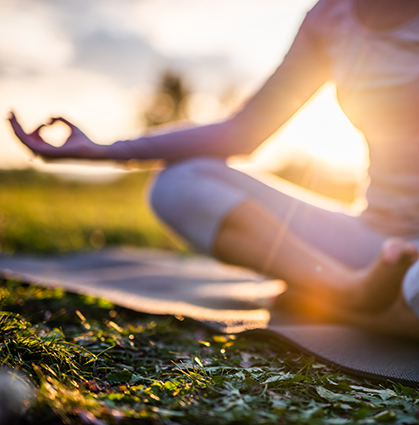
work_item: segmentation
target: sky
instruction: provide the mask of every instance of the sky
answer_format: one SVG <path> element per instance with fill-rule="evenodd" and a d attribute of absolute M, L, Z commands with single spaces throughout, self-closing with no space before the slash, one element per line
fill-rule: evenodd
<path fill-rule="evenodd" d="M 315 0 L 37 0 L 0 0 L 0 116 L 5 118 L 12 108 L 28 131 L 51 116 L 62 115 L 81 127 L 97 143 L 106 143 L 138 136 L 143 129 L 138 117 L 152 97 L 153 89 L 163 71 L 171 70 L 184 76 L 190 88 L 201 95 L 207 106 L 227 92 L 234 92 L 244 99 L 260 86 L 279 64 L 287 51 L 306 13 L 314 4 Z M 262 164 L 286 158 L 291 145 L 337 165 L 355 169 L 365 165 L 365 150 L 359 134 L 352 128 L 335 104 L 333 87 L 326 87 L 314 106 L 309 107 L 257 156 Z M 0 120 L 0 168 L 21 168 L 29 165 L 46 170 L 59 169 L 32 159 L 28 151 L 17 143 L 5 120 Z M 46 135 L 52 142 L 63 135 L 59 128 Z M 218 114 L 210 111 L 203 119 L 209 121 Z M 339 136 L 344 141 L 336 148 L 335 140 Z"/>

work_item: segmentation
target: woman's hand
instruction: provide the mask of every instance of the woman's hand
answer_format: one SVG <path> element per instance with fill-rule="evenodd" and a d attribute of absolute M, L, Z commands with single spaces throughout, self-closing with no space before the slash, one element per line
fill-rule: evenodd
<path fill-rule="evenodd" d="M 95 144 L 77 127 L 62 117 L 53 118 L 46 124 L 42 124 L 31 133 L 27 134 L 22 128 L 13 112 L 11 112 L 8 118 L 16 136 L 36 155 L 50 159 L 68 158 L 83 159 L 107 159 L 107 147 L 102 145 Z M 63 145 L 59 147 L 52 146 L 43 139 L 40 135 L 40 131 L 44 126 L 53 124 L 58 121 L 67 125 L 71 131 L 70 135 Z"/>

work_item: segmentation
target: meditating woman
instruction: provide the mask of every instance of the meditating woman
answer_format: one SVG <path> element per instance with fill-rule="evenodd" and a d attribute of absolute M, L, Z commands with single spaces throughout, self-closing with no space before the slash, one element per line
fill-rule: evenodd
<path fill-rule="evenodd" d="M 151 196 L 151 203 L 157 215 L 197 248 L 227 262 L 251 268 L 286 281 L 294 294 L 310 300 L 331 317 L 395 334 L 419 338 L 419 263 L 415 263 L 418 257 L 419 231 L 419 0 L 320 0 L 307 15 L 285 59 L 265 84 L 240 110 L 227 120 L 210 125 L 148 135 L 107 146 L 94 143 L 75 126 L 62 118 L 53 118 L 49 124 L 61 120 L 71 128 L 71 135 L 62 147 L 52 147 L 39 136 L 40 127 L 30 134 L 25 133 L 12 113 L 9 119 L 18 138 L 36 154 L 46 158 L 85 158 L 95 160 L 165 159 L 167 166 L 155 180 Z M 340 105 L 352 123 L 364 133 L 370 149 L 370 183 L 366 196 L 369 206 L 358 216 L 322 209 L 288 195 L 226 165 L 225 159 L 233 155 L 250 153 L 290 118 L 327 80 L 335 83 Z"/>

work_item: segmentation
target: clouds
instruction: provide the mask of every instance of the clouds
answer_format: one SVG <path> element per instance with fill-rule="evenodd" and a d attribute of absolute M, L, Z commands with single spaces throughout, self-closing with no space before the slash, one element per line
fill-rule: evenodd
<path fill-rule="evenodd" d="M 235 66 L 235 72 L 255 76 L 278 63 L 287 50 L 307 10 L 314 4 L 314 0 L 166 0 L 146 0 L 133 6 L 133 12 L 126 21 L 127 27 L 146 35 L 152 46 L 167 55 L 203 57 L 214 56 L 227 56 L 231 64 Z"/>
<path fill-rule="evenodd" d="M 251 82 L 255 88 L 276 66 L 288 47 L 305 12 L 316 0 L 173 0 L 22 0 L 0 1 L 0 116 L 5 116 L 10 107 L 19 112 L 25 126 L 29 128 L 52 114 L 63 114 L 73 119 L 98 140 L 108 142 L 115 138 L 126 138 L 138 130 L 138 117 L 147 87 L 156 82 L 163 71 L 171 70 L 187 76 L 189 88 L 196 90 L 221 93 L 231 87 L 240 88 Z M 28 155 L 17 148 L 9 129 L 0 120 L 0 140 L 7 141 L 0 146 L 0 166 L 23 164 Z"/>
<path fill-rule="evenodd" d="M 58 72 L 65 68 L 74 68 L 86 70 L 130 83 L 143 81 L 150 72 L 150 67 L 161 66 L 165 59 L 148 44 L 140 34 L 125 30 L 115 17 L 107 16 L 105 7 L 96 1 L 77 1 L 18 0 L 14 3 L 0 3 L 0 74 L 15 76 Z"/>
<path fill-rule="evenodd" d="M 71 41 L 61 31 L 54 20 L 51 11 L 37 2 L 32 2 L 18 0 L 14 2 L 6 2 L 0 3 L 0 75 L 25 75 L 46 72 L 65 66 L 70 62 L 74 54 L 74 50 Z"/>
<path fill-rule="evenodd" d="M 56 72 L 64 68 L 76 68 L 107 76 L 121 83 L 134 84 L 152 79 L 157 70 L 173 67 L 185 71 L 195 67 L 202 72 L 212 72 L 229 77 L 228 68 L 238 75 L 252 76 L 265 74 L 279 62 L 289 46 L 306 10 L 313 4 L 315 0 L 296 0 L 291 3 L 284 0 L 172 0 L 15 0 L 11 2 L 0 2 L 0 75 L 25 75 Z"/>
<path fill-rule="evenodd" d="M 154 50 L 138 35 L 126 33 L 118 34 L 102 29 L 90 33 L 76 39 L 74 43 L 76 54 L 71 64 L 73 67 L 85 69 L 98 74 L 104 73 L 113 79 L 125 84 L 135 84 L 147 80 L 154 71 L 161 69 L 168 65 L 168 60 Z"/>
<path fill-rule="evenodd" d="M 11 2 L 0 2 L 0 37 L 1 73 L 47 72 L 64 66 L 85 67 L 99 73 L 109 73 L 112 77 L 131 81 L 134 75 L 144 78 L 152 67 L 168 66 L 180 58 L 204 62 L 208 60 L 210 68 L 215 58 L 219 65 L 222 60 L 229 66 L 236 64 L 236 74 L 247 62 L 247 70 L 279 61 L 289 45 L 306 10 L 313 4 L 315 0 L 297 0 L 291 6 L 288 0 L 199 0 L 88 0 L 15 0 Z"/>

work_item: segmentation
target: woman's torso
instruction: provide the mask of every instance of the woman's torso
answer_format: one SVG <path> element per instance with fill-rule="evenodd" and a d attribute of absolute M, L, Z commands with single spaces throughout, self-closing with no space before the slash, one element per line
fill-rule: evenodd
<path fill-rule="evenodd" d="M 370 150 L 370 184 L 366 194 L 369 206 L 363 215 L 364 221 L 386 234 L 407 236 L 419 234 L 419 16 L 414 16 L 410 19 L 391 28 L 381 29 L 370 29 L 361 22 L 357 13 L 355 0 L 323 0 L 317 4 L 311 13 L 317 22 L 323 47 L 329 62 L 330 77 L 336 84 L 338 100 L 343 110 L 353 124 L 365 134 Z"/>

